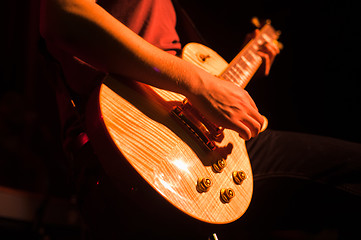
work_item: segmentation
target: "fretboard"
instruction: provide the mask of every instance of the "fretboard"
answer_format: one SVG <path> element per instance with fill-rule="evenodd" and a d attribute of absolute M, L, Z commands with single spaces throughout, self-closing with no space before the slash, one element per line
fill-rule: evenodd
<path fill-rule="evenodd" d="M 240 87 L 245 88 L 248 83 L 254 75 L 262 63 L 262 59 L 257 53 L 259 49 L 263 44 L 267 42 L 271 42 L 278 39 L 279 34 L 277 33 L 271 25 L 267 24 L 260 29 L 260 32 L 257 37 L 251 40 L 242 50 L 231 62 L 225 70 L 221 75 L 223 79 L 231 81 Z"/>

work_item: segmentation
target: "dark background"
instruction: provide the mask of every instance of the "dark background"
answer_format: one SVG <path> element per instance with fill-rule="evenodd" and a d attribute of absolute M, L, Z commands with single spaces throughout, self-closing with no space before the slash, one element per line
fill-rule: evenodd
<path fill-rule="evenodd" d="M 207 40 L 210 46 L 229 61 L 233 58 L 240 48 L 246 33 L 252 31 L 250 20 L 253 16 L 257 16 L 261 19 L 271 19 L 274 27 L 282 32 L 280 40 L 284 45 L 284 49 L 275 61 L 269 77 L 250 84 L 247 88 L 255 100 L 261 112 L 269 118 L 271 127 L 277 129 L 292 130 L 315 133 L 360 142 L 361 129 L 359 125 L 361 115 L 360 98 L 361 85 L 359 80 L 360 52 L 360 45 L 357 41 L 360 35 L 360 21 L 359 14 L 361 9 L 355 0 L 335 1 L 316 0 L 296 1 L 282 1 L 276 0 L 250 1 L 246 3 L 226 0 L 221 3 L 217 2 L 193 1 L 191 5 L 200 5 L 196 7 L 189 7 L 189 11 L 200 30 Z"/>
<path fill-rule="evenodd" d="M 361 86 L 359 74 L 361 53 L 360 48 L 360 4 L 355 0 L 329 0 L 281 1 L 275 0 L 245 1 L 233 0 L 211 1 L 197 0 L 199 1 L 180 1 L 196 24 L 211 48 L 229 61 L 237 54 L 243 43 L 246 33 L 253 30 L 249 20 L 255 15 L 262 19 L 271 19 L 274 27 L 282 31 L 280 40 L 284 45 L 284 49 L 277 58 L 269 76 L 250 83 L 247 89 L 255 100 L 260 110 L 269 120 L 269 128 L 305 132 L 340 138 L 350 141 L 361 142 L 361 93 Z M 67 196 L 67 187 L 62 164 L 63 157 L 59 140 L 59 124 L 57 118 L 56 106 L 51 85 L 47 82 L 41 56 L 38 51 L 38 22 L 39 0 L 27 1 L 14 0 L 3 3 L 1 44 L 2 48 L 0 79 L 0 186 L 57 196 Z"/>

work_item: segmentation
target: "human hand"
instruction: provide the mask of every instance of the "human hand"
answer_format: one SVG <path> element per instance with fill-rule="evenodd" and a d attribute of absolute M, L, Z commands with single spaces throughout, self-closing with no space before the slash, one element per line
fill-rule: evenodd
<path fill-rule="evenodd" d="M 246 140 L 247 140 L 258 135 L 264 123 L 264 118 L 258 111 L 257 107 L 250 95 L 244 89 L 237 86 L 231 82 L 220 79 L 211 75 L 207 76 L 201 82 L 205 83 L 199 88 L 194 89 L 193 93 L 188 98 L 191 102 L 193 106 L 197 108 L 205 117 L 214 123 L 225 128 L 231 129 L 239 133 L 239 136 Z"/>
<path fill-rule="evenodd" d="M 257 54 L 261 57 L 263 61 L 259 71 L 257 72 L 261 72 L 263 75 L 268 76 L 272 65 L 276 56 L 280 53 L 280 51 L 279 47 L 276 43 L 272 42 L 265 42 L 264 44 L 260 46 L 257 52 Z M 247 42 L 257 37 L 260 33 L 259 29 L 256 29 L 255 31 L 249 34 L 247 34 L 246 39 Z"/>
<path fill-rule="evenodd" d="M 280 50 L 278 46 L 273 42 L 265 42 L 259 49 L 257 53 L 261 57 L 263 61 L 263 66 L 262 64 L 261 68 L 266 76 L 268 76 L 272 65 L 276 56 L 280 53 Z M 257 36 L 259 35 L 259 31 L 257 28 L 255 31 L 255 36 Z"/>

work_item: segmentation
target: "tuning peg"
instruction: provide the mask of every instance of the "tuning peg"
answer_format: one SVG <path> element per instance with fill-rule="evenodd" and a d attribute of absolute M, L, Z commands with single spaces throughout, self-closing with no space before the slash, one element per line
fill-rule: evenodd
<path fill-rule="evenodd" d="M 263 19 L 262 23 L 258 18 L 259 17 L 254 17 L 251 19 L 251 23 L 257 28 L 260 28 L 265 25 L 267 24 L 269 25 L 271 24 L 271 20 L 269 19 L 268 19 L 264 21 Z"/>
<path fill-rule="evenodd" d="M 253 17 L 251 20 L 251 22 L 256 28 L 260 28 L 261 26 L 261 24 L 258 18 L 257 17 Z"/>
<path fill-rule="evenodd" d="M 274 44 L 276 44 L 279 49 L 279 50 L 283 50 L 284 47 L 282 43 L 276 40 L 274 40 Z"/>

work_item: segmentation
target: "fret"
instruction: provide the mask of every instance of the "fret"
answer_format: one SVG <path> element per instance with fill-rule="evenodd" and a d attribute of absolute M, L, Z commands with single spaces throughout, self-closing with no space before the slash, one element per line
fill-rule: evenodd
<path fill-rule="evenodd" d="M 222 74 L 222 78 L 226 80 L 234 82 L 232 81 L 234 80 L 232 80 L 230 75 L 229 72 L 224 72 L 226 73 Z"/>
<path fill-rule="evenodd" d="M 258 62 L 262 61 L 262 58 L 258 55 L 252 51 L 249 52 L 249 53 L 256 62 Z"/>
<path fill-rule="evenodd" d="M 247 60 L 249 64 L 251 69 L 254 69 L 256 66 L 256 62 L 254 58 L 253 59 L 252 55 L 249 54 L 249 52 L 244 55 Z"/>
<path fill-rule="evenodd" d="M 274 31 L 273 27 L 266 25 L 260 30 L 260 34 L 248 44 L 245 47 L 233 60 L 228 66 L 221 76 L 225 79 L 227 79 L 240 86 L 245 87 L 250 80 L 256 72 L 262 62 L 262 59 L 257 53 L 260 47 L 266 42 L 271 42 L 279 37 Z"/>
<path fill-rule="evenodd" d="M 251 67 L 252 66 L 250 62 L 248 61 L 244 55 L 242 56 L 241 57 L 241 58 L 245 64 L 249 67 Z"/>
<path fill-rule="evenodd" d="M 239 77 L 242 78 L 246 78 L 245 73 L 246 71 L 247 73 L 247 69 L 246 66 L 242 66 L 242 63 L 239 63 L 235 64 L 235 65 L 230 68 L 232 68 L 237 70 L 238 73 L 239 71 Z"/>
<path fill-rule="evenodd" d="M 246 70 L 238 63 L 236 64 L 232 67 L 232 68 L 236 70 L 239 74 L 238 77 L 239 75 L 240 80 L 244 82 L 245 81 L 247 80 L 246 75 L 245 77 L 244 73 Z"/>
<path fill-rule="evenodd" d="M 235 78 L 229 71 L 222 76 L 223 78 L 224 79 L 230 81 L 234 83 L 236 83 L 236 79 L 238 78 Z"/>
<path fill-rule="evenodd" d="M 256 50 L 256 53 L 259 49 L 258 45 L 256 44 L 254 44 L 250 47 L 254 49 L 255 52 Z"/>
<path fill-rule="evenodd" d="M 253 63 L 259 61 L 260 59 L 259 60 L 259 55 L 253 52 L 254 51 L 250 51 L 247 53 L 247 57 L 249 61 Z"/>
<path fill-rule="evenodd" d="M 234 71 L 236 71 L 238 75 L 237 81 L 239 82 L 239 85 L 242 85 L 243 83 L 248 81 L 248 71 L 244 69 L 242 70 L 236 70 L 238 69 L 234 67 L 234 69 L 233 67 Z"/>
<path fill-rule="evenodd" d="M 236 66 L 240 66 L 237 64 L 231 68 L 234 72 L 235 71 L 239 78 L 242 78 L 243 72 L 244 70 L 241 69 Z"/>
<path fill-rule="evenodd" d="M 232 67 L 232 68 L 238 69 L 239 73 L 240 71 L 240 74 L 241 78 L 246 70 L 246 67 L 242 66 L 242 63 L 238 63 L 233 66 Z"/>
<path fill-rule="evenodd" d="M 245 77 L 247 79 L 251 77 L 252 77 L 252 75 L 250 71 L 249 70 L 245 70 L 243 73 L 243 74 Z"/>
<path fill-rule="evenodd" d="M 264 44 L 266 42 L 262 40 L 264 39 L 258 38 L 256 42 L 257 42 L 258 46 L 260 46 Z"/>
<path fill-rule="evenodd" d="M 266 42 L 271 42 L 272 41 L 271 37 L 270 37 L 266 34 L 265 33 L 261 35 L 265 41 Z"/>
<path fill-rule="evenodd" d="M 237 80 L 238 76 L 236 75 L 231 71 L 233 69 L 229 69 L 228 73 L 232 78 L 233 80 L 234 78 L 233 82 Z"/>
<path fill-rule="evenodd" d="M 242 73 L 244 71 L 244 67 L 240 64 L 242 63 L 236 63 L 236 65 L 235 63 L 233 67 L 240 70 Z"/>

